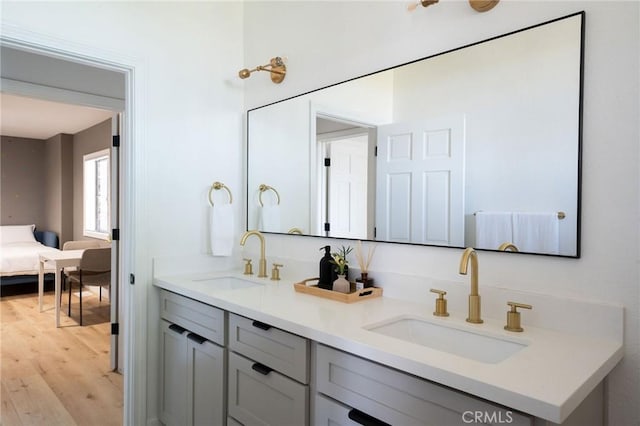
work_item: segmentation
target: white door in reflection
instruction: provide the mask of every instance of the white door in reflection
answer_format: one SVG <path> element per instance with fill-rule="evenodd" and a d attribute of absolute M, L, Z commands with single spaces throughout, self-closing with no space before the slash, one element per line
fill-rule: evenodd
<path fill-rule="evenodd" d="M 327 203 L 328 223 L 331 225 L 327 235 L 333 237 L 367 239 L 367 192 L 368 160 L 367 156 L 368 150 L 368 134 L 362 134 L 326 141 L 326 149 L 331 162 L 327 170 Z"/>
<path fill-rule="evenodd" d="M 378 127 L 377 187 L 376 214 L 376 239 L 388 241 L 464 247 L 464 115 L 457 115 L 413 122 L 396 123 Z"/>

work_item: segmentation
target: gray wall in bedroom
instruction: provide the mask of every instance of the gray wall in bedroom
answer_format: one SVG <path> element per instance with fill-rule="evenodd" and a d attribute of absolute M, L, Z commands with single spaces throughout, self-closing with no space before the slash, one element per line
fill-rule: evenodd
<path fill-rule="evenodd" d="M 111 137 L 111 118 L 105 121 L 82 131 L 74 135 L 73 154 L 73 215 L 75 219 L 73 223 L 73 240 L 92 239 L 83 236 L 83 156 L 87 154 L 102 150 L 110 147 Z"/>
<path fill-rule="evenodd" d="M 40 229 L 44 229 L 45 217 L 45 210 L 44 197 L 46 190 L 43 185 L 45 174 L 45 142 L 40 140 L 4 136 L 0 137 L 0 169 L 1 173 L 0 196 L 0 225 L 34 224 Z"/>
<path fill-rule="evenodd" d="M 23 224 L 35 224 L 39 230 L 51 230 L 58 234 L 61 248 L 64 241 L 90 239 L 83 236 L 83 155 L 111 147 L 111 120 L 109 119 L 74 135 L 60 134 L 45 141 L 40 140 L 2 136 L 0 144 L 0 171 L 1 175 L 0 196 L 0 225 Z"/>
<path fill-rule="evenodd" d="M 45 143 L 45 173 L 43 185 L 46 189 L 44 196 L 45 216 L 45 225 L 47 229 L 54 231 L 58 234 L 60 241 L 60 247 L 66 241 L 73 239 L 73 167 L 72 158 L 74 135 L 60 134 L 48 139 Z"/>

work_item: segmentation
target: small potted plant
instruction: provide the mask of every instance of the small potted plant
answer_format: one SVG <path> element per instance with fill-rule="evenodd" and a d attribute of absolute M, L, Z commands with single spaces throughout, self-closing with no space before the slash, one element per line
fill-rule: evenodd
<path fill-rule="evenodd" d="M 337 291 L 343 293 L 350 293 L 350 282 L 346 279 L 346 275 L 348 268 L 348 261 L 347 257 L 353 249 L 349 247 L 342 246 L 340 250 L 337 252 L 332 253 L 332 259 L 331 263 L 335 264 L 335 269 L 338 274 L 338 278 L 333 282 L 333 291 Z"/>

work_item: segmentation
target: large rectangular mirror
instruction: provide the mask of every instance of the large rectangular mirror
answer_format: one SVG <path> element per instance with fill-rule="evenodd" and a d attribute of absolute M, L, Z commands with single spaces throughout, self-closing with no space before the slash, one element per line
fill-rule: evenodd
<path fill-rule="evenodd" d="M 247 111 L 248 228 L 267 232 L 492 250 L 507 249 L 528 253 L 579 257 L 583 12 L 575 14 L 280 101 Z"/>

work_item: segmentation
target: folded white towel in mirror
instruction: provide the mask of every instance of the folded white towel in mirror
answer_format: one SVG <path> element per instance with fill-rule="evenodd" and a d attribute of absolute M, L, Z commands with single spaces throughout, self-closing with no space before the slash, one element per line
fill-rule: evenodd
<path fill-rule="evenodd" d="M 280 220 L 281 216 L 280 205 L 267 205 L 260 207 L 259 227 L 258 229 L 264 232 L 282 232 Z"/>
<path fill-rule="evenodd" d="M 557 212 L 539 213 L 521 213 L 513 212 L 513 242 L 521 252 L 536 253 L 555 254 L 559 254 L 559 222 Z"/>
<path fill-rule="evenodd" d="M 211 251 L 213 256 L 231 256 L 234 243 L 234 218 L 232 204 L 216 204 L 210 208 L 210 227 L 210 239 Z"/>
<path fill-rule="evenodd" d="M 476 229 L 476 248 L 485 249 L 497 250 L 501 244 L 512 241 L 513 236 L 512 231 L 512 213 L 499 211 L 479 211 L 475 213 Z"/>

